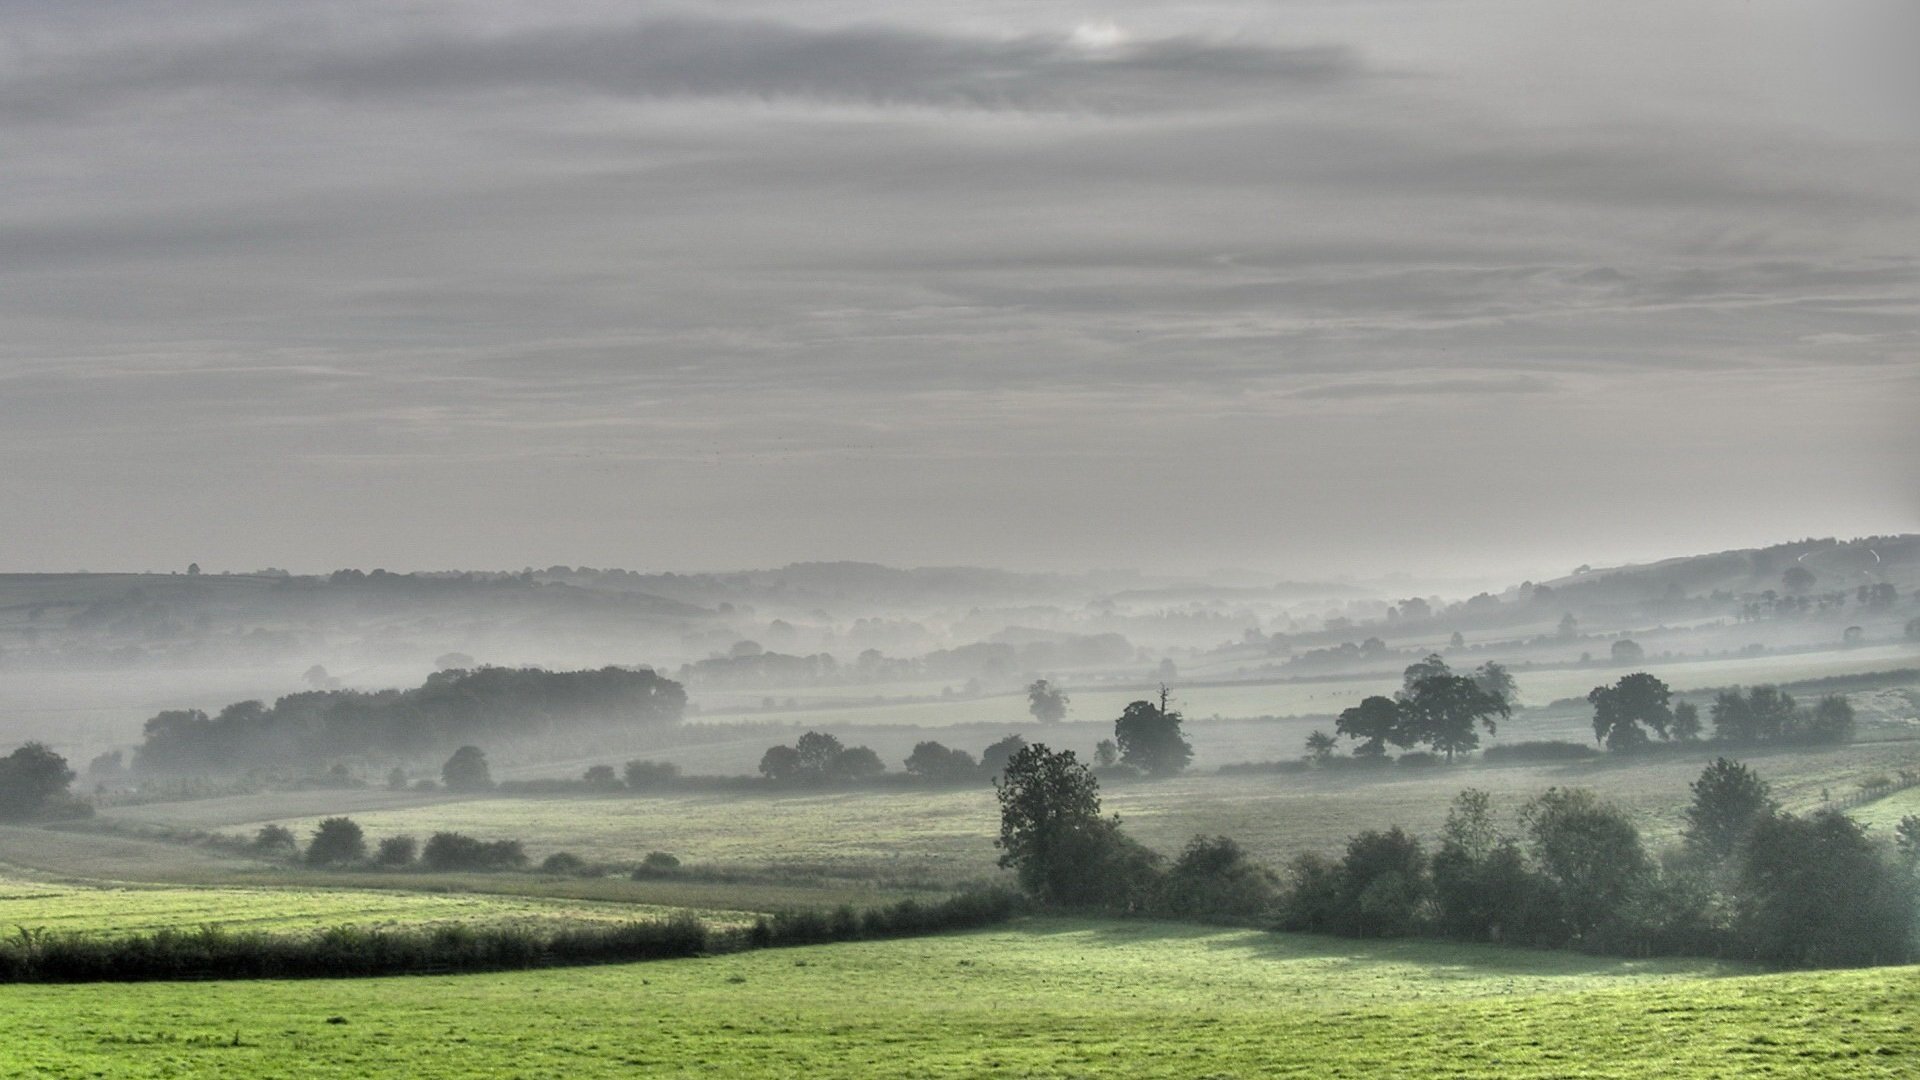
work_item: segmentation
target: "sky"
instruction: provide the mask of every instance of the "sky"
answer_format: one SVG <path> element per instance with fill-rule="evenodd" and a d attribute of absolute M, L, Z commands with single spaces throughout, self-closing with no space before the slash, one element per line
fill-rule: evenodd
<path fill-rule="evenodd" d="M 1193 2 L 730 0 L 726 3 L 0 3 L 0 569 L 509 568 L 555 564 L 698 571 L 824 559 L 1033 568 L 1251 569 L 1286 577 L 1402 571 L 1529 577 L 1595 564 L 1799 538 L 1920 531 L 1920 78 L 1909 58 L 1920 20 L 1907 0 Z"/>

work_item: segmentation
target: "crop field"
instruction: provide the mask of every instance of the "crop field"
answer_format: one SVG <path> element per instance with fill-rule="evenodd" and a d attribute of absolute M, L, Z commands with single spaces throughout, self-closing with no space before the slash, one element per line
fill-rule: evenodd
<path fill-rule="evenodd" d="M 1626 961 L 1478 946 L 1362 942 L 1128 922 L 1036 920 L 993 931 L 882 943 L 855 943 L 646 964 L 477 976 L 340 981 L 172 984 L 0 987 L 10 1037 L 0 1053 L 10 1072 L 41 1077 L 496 1076 L 571 1078 L 606 1076 L 1079 1076 L 1093 1073 L 1153 1077 L 1492 1075 L 1527 1077 L 1713 1076 L 1907 1077 L 1920 1067 L 1920 972 L 1912 968 L 1767 976 L 1704 961 Z"/>
<path fill-rule="evenodd" d="M 0 877 L 0 926 L 107 936 L 154 931 L 165 928 L 194 929 L 211 925 L 233 930 L 296 931 L 347 925 L 368 929 L 443 924 L 555 926 L 669 917 L 677 909 L 644 905 L 534 899 L 494 895 L 279 887 L 223 888 L 77 886 Z M 702 910 L 695 912 L 716 925 L 741 925 L 751 921 L 750 913 Z"/>
<path fill-rule="evenodd" d="M 993 875 L 998 816 L 993 791 L 984 786 L 959 789 L 797 792 L 769 795 L 676 794 L 656 796 L 497 797 L 455 801 L 442 797 L 412 805 L 352 813 L 372 839 L 403 833 L 423 837 L 441 829 L 522 841 L 535 859 L 562 849 L 596 860 L 635 861 L 652 850 L 668 851 L 695 867 L 953 882 Z M 1630 810 L 1654 845 L 1674 839 L 1691 782 L 1718 751 L 1699 751 L 1572 764 L 1393 767 L 1373 773 L 1194 774 L 1164 781 L 1110 782 L 1103 791 L 1105 810 L 1119 814 L 1133 835 L 1169 854 L 1196 834 L 1226 834 L 1240 841 L 1254 855 L 1276 867 L 1302 851 L 1338 849 L 1356 831 L 1398 824 L 1429 838 L 1437 832 L 1453 795 L 1466 786 L 1486 789 L 1509 819 L 1523 802 L 1551 786 L 1590 787 Z M 1854 793 L 1865 779 L 1920 765 L 1920 742 L 1880 742 L 1817 750 L 1777 750 L 1741 755 L 1766 779 L 1787 809 L 1806 810 Z M 271 801 L 244 796 L 115 810 L 122 820 L 243 833 L 274 820 L 304 834 L 332 810 L 310 803 L 297 815 L 272 817 Z"/>

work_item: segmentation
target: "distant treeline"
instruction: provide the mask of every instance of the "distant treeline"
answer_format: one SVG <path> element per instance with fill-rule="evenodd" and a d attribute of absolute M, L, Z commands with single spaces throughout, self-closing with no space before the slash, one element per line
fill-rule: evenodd
<path fill-rule="evenodd" d="M 846 906 L 830 912 L 796 911 L 758 918 L 750 928 L 714 930 L 689 913 L 662 920 L 541 931 L 525 926 L 474 927 L 454 925 L 415 929 L 331 928 L 310 934 L 232 933 L 213 926 L 191 931 L 168 929 L 117 938 L 23 931 L 0 944 L 0 982 L 115 982 L 192 979 L 339 978 L 406 974 L 459 973 L 640 961 L 825 942 L 910 936 L 981 927 L 1006 921 L 1019 911 L 1019 899 L 1007 890 L 987 889 L 962 893 L 932 904 L 908 900 L 862 912 Z"/>
<path fill-rule="evenodd" d="M 677 723 L 683 716 L 687 698 L 681 685 L 648 669 L 612 667 L 572 672 L 487 667 L 437 672 L 416 689 L 370 692 L 343 690 L 310 691 L 281 697 L 270 707 L 258 701 L 235 702 L 211 716 L 200 710 L 165 710 L 147 721 L 134 768 L 146 774 L 181 775 L 236 773 L 258 768 L 317 767 L 345 758 L 407 756 L 437 750 L 486 736 L 533 737 L 596 725 L 643 727 Z"/>
<path fill-rule="evenodd" d="M 852 662 L 843 664 L 827 652 L 803 656 L 761 650 L 757 643 L 741 642 L 729 656 L 714 657 L 682 666 L 677 673 L 682 681 L 700 686 L 746 688 L 780 688 L 804 685 L 831 685 L 971 678 L 1009 680 L 1026 672 L 1129 663 L 1137 658 L 1138 650 L 1120 633 L 1064 635 L 1056 639 L 1022 642 L 978 642 L 910 658 L 888 657 L 873 648 L 861 652 Z"/>

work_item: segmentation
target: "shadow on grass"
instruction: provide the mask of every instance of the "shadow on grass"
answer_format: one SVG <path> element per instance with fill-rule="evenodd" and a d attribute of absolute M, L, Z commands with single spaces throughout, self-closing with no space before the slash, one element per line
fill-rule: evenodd
<path fill-rule="evenodd" d="M 1638 959 L 1589 955 L 1573 951 L 1422 939 L 1364 939 L 1161 921 L 1036 916 L 997 930 L 1039 937 L 1080 936 L 1099 946 L 1182 944 L 1208 949 L 1238 961 L 1339 963 L 1357 970 L 1369 967 L 1419 967 L 1438 980 L 1507 977 L 1595 979 L 1677 975 L 1720 978 L 1754 974 L 1764 970 L 1756 965 L 1700 958 L 1673 957 Z"/>

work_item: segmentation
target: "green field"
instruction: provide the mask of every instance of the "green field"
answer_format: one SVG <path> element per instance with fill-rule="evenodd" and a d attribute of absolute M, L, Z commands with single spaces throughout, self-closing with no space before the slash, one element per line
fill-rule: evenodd
<path fill-rule="evenodd" d="M 424 837 L 440 829 L 522 841 L 536 860 L 561 849 L 599 860 L 634 862 L 651 850 L 665 850 L 698 867 L 856 878 L 956 882 L 994 874 L 997 805 L 990 787 L 960 789 L 803 792 L 768 795 L 701 794 L 529 797 L 382 799 L 356 792 L 333 808 L 325 792 L 246 796 L 116 809 L 109 815 L 128 822 L 245 833 L 268 821 L 280 821 L 304 836 L 322 816 L 346 810 L 375 838 L 401 833 Z M 1356 831 L 1399 824 L 1421 835 L 1434 836 L 1456 791 L 1472 785 L 1489 791 L 1504 814 L 1550 786 L 1588 786 L 1631 811 L 1656 846 L 1677 834 L 1690 783 L 1718 751 L 1706 750 L 1568 765 L 1501 766 L 1477 764 L 1421 769 L 1395 767 L 1358 779 L 1349 774 L 1189 775 L 1165 781 L 1107 784 L 1105 809 L 1120 814 L 1132 834 L 1169 853 L 1198 833 L 1232 835 L 1257 857 L 1276 867 L 1300 852 L 1338 849 Z M 1758 752 L 1745 756 L 1789 810 L 1806 810 L 1853 793 L 1864 778 L 1920 765 L 1920 742 L 1881 742 L 1812 750 Z"/>
<path fill-rule="evenodd" d="M 7 1073 L 43 1077 L 366 1077 L 830 1076 L 923 1077 L 1120 1075 L 1154 1077 L 1346 1076 L 1717 1077 L 1760 1075 L 1866 1078 L 1912 1076 L 1920 1067 L 1920 969 L 1760 975 L 1706 962 L 1636 962 L 1475 946 L 1360 942 L 1137 922 L 1032 921 L 994 931 L 883 943 L 860 943 L 647 964 L 480 976 L 331 981 L 0 988 L 9 1037 L 0 1051 Z"/>
<path fill-rule="evenodd" d="M 209 925 L 236 930 L 297 931 L 349 925 L 367 929 L 459 923 L 467 925 L 513 925 L 545 927 L 664 918 L 678 909 L 657 906 L 603 902 L 551 900 L 486 894 L 284 887 L 234 888 L 230 887 L 78 886 L 0 877 L 0 926 L 107 937 L 165 929 L 197 929 Z M 695 913 L 717 925 L 744 925 L 753 915 L 736 911 L 699 910 Z"/>

